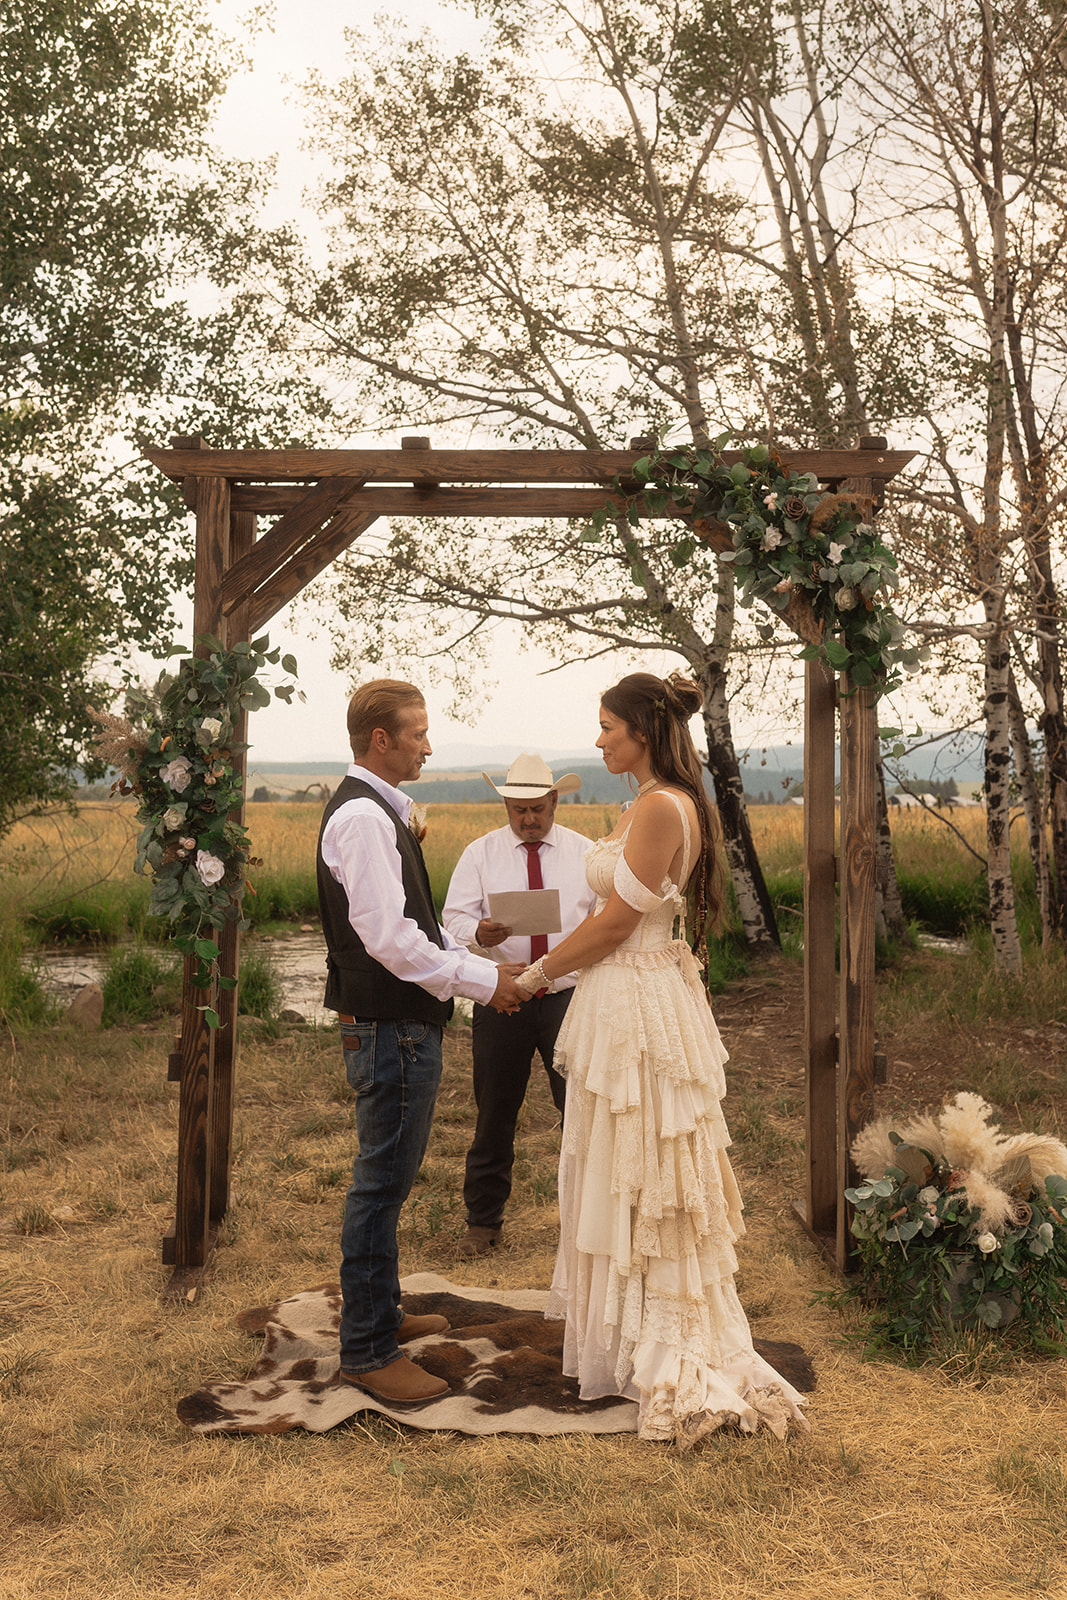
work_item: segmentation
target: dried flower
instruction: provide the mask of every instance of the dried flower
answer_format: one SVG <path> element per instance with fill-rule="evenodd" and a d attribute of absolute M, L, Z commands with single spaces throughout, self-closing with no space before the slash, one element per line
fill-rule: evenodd
<path fill-rule="evenodd" d="M 425 809 L 413 802 L 409 812 L 408 827 L 420 843 L 425 839 L 427 831 Z"/>
<path fill-rule="evenodd" d="M 795 522 L 799 521 L 807 516 L 807 507 L 803 499 L 797 495 L 790 495 L 785 501 L 782 509 L 785 517 Z"/>
<path fill-rule="evenodd" d="M 861 505 L 853 496 L 842 494 L 824 495 L 812 513 L 809 530 L 813 534 L 829 529 L 842 518 L 856 518 L 858 523 L 862 513 Z M 868 527 L 868 536 L 873 535 L 874 530 Z"/>

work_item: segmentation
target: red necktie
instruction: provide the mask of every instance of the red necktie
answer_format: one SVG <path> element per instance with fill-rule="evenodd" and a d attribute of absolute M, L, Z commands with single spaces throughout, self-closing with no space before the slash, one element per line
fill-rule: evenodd
<path fill-rule="evenodd" d="M 530 842 L 522 841 L 527 854 L 527 866 L 528 886 L 531 890 L 544 888 L 539 856 L 541 841 Z M 531 935 L 531 964 L 548 953 L 548 938 L 546 934 Z M 547 992 L 542 988 L 537 997 Z"/>

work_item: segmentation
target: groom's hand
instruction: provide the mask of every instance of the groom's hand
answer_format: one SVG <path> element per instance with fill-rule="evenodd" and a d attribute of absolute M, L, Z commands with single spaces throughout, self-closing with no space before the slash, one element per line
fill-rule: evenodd
<path fill-rule="evenodd" d="M 488 1004 L 494 1009 L 504 1013 L 514 1013 L 530 997 L 512 981 L 517 974 L 525 969 L 522 963 L 501 964 L 498 970 L 497 986 Z"/>

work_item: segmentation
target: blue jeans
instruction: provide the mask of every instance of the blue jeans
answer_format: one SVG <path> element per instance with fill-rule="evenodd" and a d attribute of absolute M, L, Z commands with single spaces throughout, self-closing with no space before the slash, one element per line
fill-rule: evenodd
<path fill-rule="evenodd" d="M 342 1047 L 348 1080 L 356 1094 L 356 1121 L 359 1149 L 353 1165 L 353 1181 L 346 1198 L 341 1239 L 342 1251 L 341 1284 L 343 1302 L 340 1334 L 342 1370 L 356 1374 L 377 1370 L 400 1355 L 396 1334 L 403 1317 L 400 1301 L 397 1230 L 400 1213 L 413 1185 L 427 1147 L 442 1068 L 442 1028 L 429 1022 L 355 1019 L 355 1024 L 341 1023 Z"/>

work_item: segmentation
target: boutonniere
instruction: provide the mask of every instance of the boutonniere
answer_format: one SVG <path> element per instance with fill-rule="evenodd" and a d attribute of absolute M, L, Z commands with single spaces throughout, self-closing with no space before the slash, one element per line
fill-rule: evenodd
<path fill-rule="evenodd" d="M 416 840 L 421 843 L 425 838 L 427 832 L 426 813 L 424 808 L 412 803 L 409 813 L 408 825 Z"/>

